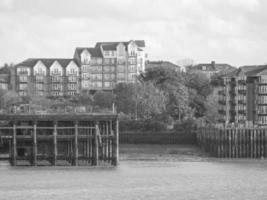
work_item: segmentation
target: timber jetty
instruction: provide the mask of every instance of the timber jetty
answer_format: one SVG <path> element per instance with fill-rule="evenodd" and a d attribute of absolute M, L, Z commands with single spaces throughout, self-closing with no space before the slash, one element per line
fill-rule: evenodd
<path fill-rule="evenodd" d="M 46 114 L 42 115 L 38 114 L 0 114 L 0 121 L 4 122 L 0 128 L 0 141 L 3 143 L 8 144 L 9 150 L 9 159 L 12 166 L 15 166 L 27 163 L 32 166 L 37 166 L 44 162 L 54 166 L 59 165 L 70 165 L 74 166 L 85 165 L 90 165 L 95 166 L 105 164 L 116 166 L 118 164 L 119 140 L 119 124 L 117 115 L 109 113 L 71 114 L 67 114 Z"/>

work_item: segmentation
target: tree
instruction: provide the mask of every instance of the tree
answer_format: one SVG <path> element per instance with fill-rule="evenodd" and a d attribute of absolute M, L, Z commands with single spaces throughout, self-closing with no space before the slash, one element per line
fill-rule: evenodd
<path fill-rule="evenodd" d="M 137 88 L 135 87 L 138 85 L 131 83 L 127 83 L 129 84 L 123 83 L 118 83 L 114 90 L 115 100 L 115 104 L 117 108 L 117 112 L 119 113 L 122 112 L 130 116 L 130 117 L 134 118 L 136 106 L 136 99 L 137 101 L 136 92 Z"/>
<path fill-rule="evenodd" d="M 209 80 L 204 74 L 200 73 L 186 73 L 185 76 L 185 85 L 187 86 L 189 94 L 189 106 L 193 109 L 195 113 L 194 115 L 196 118 L 203 117 L 206 110 L 205 104 L 207 96 L 211 94 L 213 90 L 213 88 L 210 84 L 210 82 Z"/>
<path fill-rule="evenodd" d="M 220 118 L 220 116 L 218 112 L 219 105 L 218 102 L 218 91 L 216 88 L 207 98 L 207 100 L 205 102 L 205 106 L 206 110 L 204 114 L 205 118 L 206 121 L 210 123 L 217 123 Z"/>
<path fill-rule="evenodd" d="M 154 68 L 149 68 L 144 75 L 142 79 L 142 80 L 146 82 L 150 82 L 154 83 L 156 87 L 162 91 L 164 91 L 168 99 L 167 102 L 167 111 L 172 118 L 176 120 L 177 119 L 181 120 L 182 118 L 186 118 L 188 114 L 191 109 L 188 105 L 188 90 L 186 86 L 185 85 L 185 80 L 183 76 L 185 74 L 182 72 L 178 72 L 174 70 L 171 68 L 156 67 Z"/>
<path fill-rule="evenodd" d="M 149 82 L 148 83 L 140 84 L 138 85 L 137 96 L 137 108 L 138 118 L 147 119 L 155 118 L 156 116 L 160 115 L 166 111 L 166 104 L 167 100 L 166 96 L 163 91 L 162 91 L 155 87 L 153 83 Z"/>
<path fill-rule="evenodd" d="M 114 96 L 111 92 L 97 91 L 94 95 L 93 100 L 94 98 L 94 103 L 95 105 L 100 107 L 101 108 L 112 108 L 112 105 L 114 101 Z"/>

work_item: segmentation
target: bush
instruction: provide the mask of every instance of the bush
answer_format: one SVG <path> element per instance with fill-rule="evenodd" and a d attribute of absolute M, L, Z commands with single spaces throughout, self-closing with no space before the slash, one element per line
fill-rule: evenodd
<path fill-rule="evenodd" d="M 151 131 L 156 132 L 166 130 L 166 124 L 162 122 L 153 120 L 147 120 L 143 121 L 139 120 L 127 120 L 125 121 L 120 121 L 120 130 L 123 131 Z"/>
<path fill-rule="evenodd" d="M 197 125 L 196 121 L 193 119 L 186 119 L 188 120 L 184 120 L 180 122 L 176 122 L 174 125 L 174 128 L 173 129 L 178 131 L 182 130 L 184 131 L 188 130 L 186 131 L 195 130 L 197 126 Z"/>

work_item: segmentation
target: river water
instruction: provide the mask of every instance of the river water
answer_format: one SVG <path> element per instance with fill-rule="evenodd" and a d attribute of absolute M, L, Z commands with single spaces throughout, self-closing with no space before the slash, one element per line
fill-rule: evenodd
<path fill-rule="evenodd" d="M 0 200 L 27 200 L 31 199 L 46 200 L 59 200 L 98 199 L 109 200 L 142 199 L 149 200 L 164 199 L 207 200 L 211 199 L 238 200 L 243 200 L 247 199 L 256 200 L 263 200 L 267 199 L 267 160 L 220 160 L 212 159 L 192 161 L 167 160 L 128 160 L 126 159 L 121 161 L 119 166 L 115 168 L 99 167 L 101 168 L 75 167 L 13 167 L 3 164 L 0 167 Z"/>

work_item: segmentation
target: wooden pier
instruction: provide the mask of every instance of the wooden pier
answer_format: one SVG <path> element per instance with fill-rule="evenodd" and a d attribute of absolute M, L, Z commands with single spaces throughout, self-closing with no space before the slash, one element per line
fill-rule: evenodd
<path fill-rule="evenodd" d="M 70 115 L 66 114 L 48 114 L 42 115 L 20 114 L 18 115 L 12 114 L 0 115 L 0 120 L 4 120 L 8 122 L 8 125 L 0 127 L 0 141 L 4 142 L 9 144 L 9 157 L 12 166 L 15 166 L 27 163 L 33 166 L 49 164 L 50 165 L 71 165 L 75 166 L 82 165 L 111 165 L 115 166 L 118 165 L 119 153 L 119 124 L 117 115 L 113 114 L 74 114 Z"/>
<path fill-rule="evenodd" d="M 199 128 L 197 132 L 197 140 L 198 144 L 202 149 L 210 154 L 215 157 L 222 158 L 249 158 L 253 159 L 262 158 L 267 158 L 267 128 L 225 128 L 207 127 Z"/>

